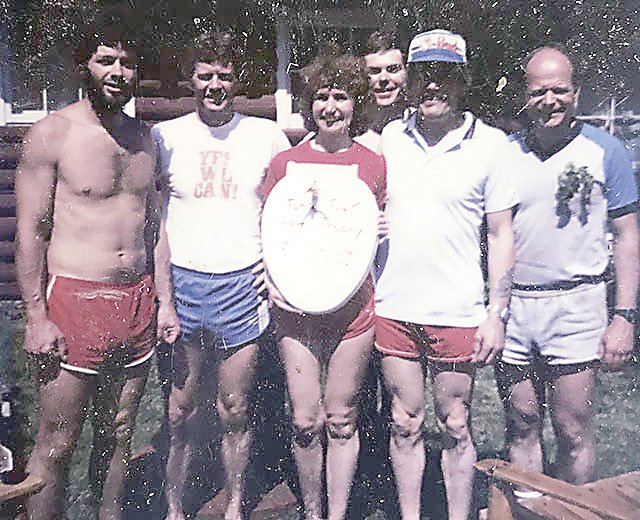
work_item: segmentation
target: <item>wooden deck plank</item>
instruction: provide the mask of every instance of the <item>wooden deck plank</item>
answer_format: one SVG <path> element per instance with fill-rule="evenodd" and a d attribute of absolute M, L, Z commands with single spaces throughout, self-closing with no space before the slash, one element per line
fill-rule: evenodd
<path fill-rule="evenodd" d="M 543 518 L 549 520 L 602 520 L 603 517 L 586 509 L 570 504 L 561 500 L 549 497 L 540 497 L 540 498 L 529 500 L 516 505 L 516 517 L 529 516 L 533 513 L 538 518 Z M 522 511 L 524 508 L 529 514 Z"/>
<path fill-rule="evenodd" d="M 495 459 L 487 459 L 476 463 L 475 467 L 494 479 L 530 488 L 546 495 L 586 509 L 603 517 L 624 520 L 632 519 L 638 512 L 638 508 L 620 495 L 609 494 L 605 495 L 595 487 L 578 486 L 554 479 L 546 475 L 520 468 L 506 461 Z"/>

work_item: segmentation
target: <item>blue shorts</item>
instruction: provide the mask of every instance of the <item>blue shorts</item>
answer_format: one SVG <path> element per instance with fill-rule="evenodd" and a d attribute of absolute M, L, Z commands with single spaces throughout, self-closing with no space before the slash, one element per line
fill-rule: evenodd
<path fill-rule="evenodd" d="M 234 272 L 219 274 L 204 273 L 172 265 L 172 275 L 177 312 L 181 328 L 181 340 L 222 349 L 234 348 L 254 341 L 261 336 L 269 324 L 270 318 L 267 298 L 260 296 L 252 285 L 256 277 L 251 272 L 253 266 Z"/>

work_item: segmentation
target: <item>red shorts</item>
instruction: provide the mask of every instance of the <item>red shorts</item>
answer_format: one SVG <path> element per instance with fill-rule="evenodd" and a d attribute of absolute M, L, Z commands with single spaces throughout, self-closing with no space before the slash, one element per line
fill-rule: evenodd
<path fill-rule="evenodd" d="M 64 335 L 68 351 L 67 360 L 60 365 L 69 370 L 92 374 L 97 374 L 104 370 L 128 368 L 142 363 L 152 356 L 155 343 L 155 289 L 150 275 L 146 275 L 136 284 L 124 285 L 82 280 L 54 275 L 50 277 L 47 292 L 48 315 Z"/>
<path fill-rule="evenodd" d="M 343 307 L 331 313 L 319 315 L 300 315 L 284 311 L 274 306 L 272 312 L 282 334 L 293 337 L 334 337 L 339 341 L 353 338 L 362 334 L 375 325 L 373 281 L 369 276 L 361 287 Z"/>
<path fill-rule="evenodd" d="M 424 356 L 431 361 L 447 363 L 471 361 L 473 351 L 473 341 L 478 327 L 449 327 L 422 325 L 376 316 L 375 333 L 375 346 L 377 350 L 386 355 L 415 359 Z"/>
<path fill-rule="evenodd" d="M 361 306 L 360 310 L 355 318 L 349 322 L 344 335 L 342 339 L 349 339 L 361 335 L 375 325 L 375 308 L 373 286 L 372 281 L 367 280 L 361 290 L 357 292 L 354 298 L 359 299 L 357 304 Z"/>

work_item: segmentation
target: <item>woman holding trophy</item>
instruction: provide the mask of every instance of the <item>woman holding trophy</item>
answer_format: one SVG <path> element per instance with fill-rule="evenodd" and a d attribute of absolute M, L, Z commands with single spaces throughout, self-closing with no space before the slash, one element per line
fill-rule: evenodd
<path fill-rule="evenodd" d="M 284 364 L 291 403 L 293 428 L 292 445 L 307 519 L 323 518 L 323 436 L 327 441 L 326 484 L 328 519 L 344 519 L 347 514 L 347 505 L 358 458 L 359 444 L 356 422 L 358 411 L 358 395 L 373 347 L 374 329 L 373 281 L 371 267 L 378 240 L 387 231 L 381 212 L 386 192 L 386 170 L 383 158 L 352 139 L 358 128 L 356 122 L 366 101 L 368 78 L 362 60 L 348 55 L 334 55 L 318 58 L 304 70 L 304 99 L 312 117 L 315 134 L 311 139 L 273 158 L 262 189 L 265 201 L 262 223 L 264 257 L 279 339 L 280 354 Z"/>

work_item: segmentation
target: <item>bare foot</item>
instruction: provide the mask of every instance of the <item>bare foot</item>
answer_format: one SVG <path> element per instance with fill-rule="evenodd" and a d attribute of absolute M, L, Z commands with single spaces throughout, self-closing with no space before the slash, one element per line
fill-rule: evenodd
<path fill-rule="evenodd" d="M 225 511 L 224 520 L 244 520 L 244 516 L 242 510 L 241 503 L 238 501 L 230 500 Z"/>
<path fill-rule="evenodd" d="M 166 515 L 165 520 L 186 520 L 185 516 L 182 510 L 169 510 Z"/>

